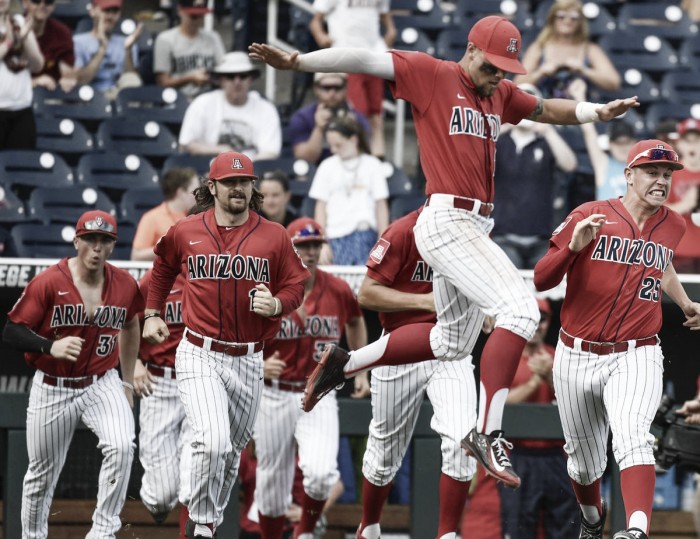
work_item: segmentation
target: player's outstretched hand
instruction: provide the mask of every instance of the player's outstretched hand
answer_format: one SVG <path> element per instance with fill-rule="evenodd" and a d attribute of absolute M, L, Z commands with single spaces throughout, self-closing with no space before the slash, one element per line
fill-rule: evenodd
<path fill-rule="evenodd" d="M 601 121 L 609 121 L 623 114 L 632 108 L 636 108 L 640 106 L 637 96 L 634 96 L 629 98 L 614 100 L 604 105 L 603 107 L 596 109 L 598 116 Z"/>
<path fill-rule="evenodd" d="M 289 70 L 298 69 L 299 59 L 298 61 L 299 51 L 288 53 L 280 49 L 267 44 L 252 43 L 248 48 L 250 57 L 255 60 L 259 60 L 279 70 Z"/>
<path fill-rule="evenodd" d="M 687 327 L 688 327 L 692 330 L 700 330 L 700 303 L 695 302 L 691 302 L 682 309 L 686 317 L 686 321 L 682 324 Z"/>
<path fill-rule="evenodd" d="M 268 288 L 263 284 L 261 283 L 255 286 L 255 293 L 252 300 L 252 309 L 255 313 L 265 317 L 273 317 L 279 314 L 277 311 L 278 310 L 277 305 L 278 300 L 276 300 Z"/>
<path fill-rule="evenodd" d="M 593 214 L 578 222 L 575 227 L 568 247 L 575 252 L 579 252 L 585 248 L 590 242 L 594 240 L 603 224 L 605 223 L 605 214 Z"/>
<path fill-rule="evenodd" d="M 170 334 L 167 325 L 160 317 L 151 317 L 144 321 L 142 337 L 152 344 L 161 344 Z"/>
<path fill-rule="evenodd" d="M 147 397 L 151 395 L 153 391 L 153 384 L 157 383 L 156 379 L 152 374 L 145 366 L 140 359 L 137 359 L 135 364 L 134 373 L 134 390 L 137 396 L 142 397 Z"/>
<path fill-rule="evenodd" d="M 85 340 L 82 338 L 74 336 L 67 336 L 53 342 L 50 351 L 51 356 L 57 359 L 66 360 L 75 362 L 78 358 Z"/>
<path fill-rule="evenodd" d="M 363 372 L 354 377 L 354 389 L 351 395 L 352 398 L 359 399 L 368 397 L 370 394 L 370 386 L 368 377 L 367 372 Z"/>

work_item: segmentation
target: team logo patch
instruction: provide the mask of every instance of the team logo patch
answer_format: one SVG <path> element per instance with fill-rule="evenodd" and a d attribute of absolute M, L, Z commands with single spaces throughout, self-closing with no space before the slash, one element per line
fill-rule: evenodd
<path fill-rule="evenodd" d="M 232 161 L 232 169 L 244 169 L 244 167 L 242 163 L 241 162 L 240 158 L 234 158 Z"/>
<path fill-rule="evenodd" d="M 563 222 L 554 230 L 553 235 L 556 235 L 560 233 L 568 224 L 571 221 L 572 217 L 567 217 L 567 219 Z"/>
<path fill-rule="evenodd" d="M 370 253 L 370 259 L 376 263 L 381 263 L 384 257 L 390 246 L 390 242 L 383 238 L 380 238 Z"/>
<path fill-rule="evenodd" d="M 517 38 L 510 38 L 510 41 L 508 46 L 506 49 L 507 52 L 512 53 L 517 53 L 519 49 L 518 48 L 518 42 Z"/>

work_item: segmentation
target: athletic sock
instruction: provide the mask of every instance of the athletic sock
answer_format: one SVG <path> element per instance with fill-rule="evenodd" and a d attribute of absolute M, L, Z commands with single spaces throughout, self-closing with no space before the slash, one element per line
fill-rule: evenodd
<path fill-rule="evenodd" d="M 440 480 L 439 522 L 438 537 L 442 537 L 451 532 L 455 532 L 458 528 L 460 519 L 464 511 L 465 504 L 469 493 L 470 481 L 460 481 L 441 473 Z"/>
<path fill-rule="evenodd" d="M 391 489 L 392 483 L 382 486 L 377 486 L 368 481 L 366 478 L 363 478 L 362 497 L 362 518 L 360 526 L 361 531 L 367 526 L 380 522 L 384 505 Z"/>
<path fill-rule="evenodd" d="M 304 492 L 302 500 L 301 509 L 302 512 L 300 521 L 297 525 L 294 535 L 296 539 L 300 534 L 305 533 L 313 532 L 317 522 L 321 515 L 326 501 L 325 499 L 319 500 L 312 498 L 305 492 Z"/>
<path fill-rule="evenodd" d="M 259 516 L 259 524 L 262 539 L 280 539 L 282 538 L 285 522 L 285 516 L 271 517 L 266 516 L 258 512 Z"/>
<path fill-rule="evenodd" d="M 415 363 L 436 358 L 430 344 L 430 332 L 435 324 L 417 323 L 400 327 L 394 330 L 389 334 L 368 345 L 350 353 L 350 359 L 344 369 L 346 376 L 353 376 L 370 368 L 381 365 L 398 365 Z"/>
<path fill-rule="evenodd" d="M 600 488 L 600 478 L 588 485 L 582 485 L 571 479 L 572 486 L 579 504 L 583 513 L 584 519 L 590 524 L 594 525 L 599 522 L 602 514 L 602 504 Z"/>
<path fill-rule="evenodd" d="M 503 411 L 507 395 L 519 363 L 526 341 L 523 337 L 503 328 L 495 328 L 488 339 L 481 356 L 481 378 L 478 416 L 477 423 L 477 431 L 481 433 L 490 433 L 497 430 L 501 430 Z"/>
<path fill-rule="evenodd" d="M 180 508 L 179 519 L 179 534 L 180 539 L 187 539 L 186 527 L 189 518 L 189 514 L 187 506 L 181 504 Z"/>
<path fill-rule="evenodd" d="M 625 469 L 620 472 L 621 489 L 628 523 L 628 528 L 637 528 L 643 530 L 647 535 L 649 532 L 649 526 L 654 497 L 656 475 L 654 465 L 636 465 Z"/>

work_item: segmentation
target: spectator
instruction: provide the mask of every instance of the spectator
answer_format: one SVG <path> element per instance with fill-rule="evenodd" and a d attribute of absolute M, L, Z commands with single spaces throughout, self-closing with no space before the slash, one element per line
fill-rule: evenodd
<path fill-rule="evenodd" d="M 276 107 L 251 88 L 254 80 L 260 73 L 253 65 L 245 52 L 232 52 L 224 55 L 224 59 L 214 70 L 214 74 L 220 79 L 222 88 L 205 93 L 195 98 L 188 108 L 182 123 L 179 139 L 181 150 L 189 153 L 214 155 L 227 151 L 235 151 L 244 153 L 253 160 L 278 158 L 281 150 L 281 123 Z"/>
<path fill-rule="evenodd" d="M 310 23 L 309 28 L 319 47 L 353 47 L 364 48 L 381 52 L 392 46 L 396 37 L 396 31 L 390 11 L 390 0 L 380 0 L 373 2 L 351 2 L 336 0 L 314 0 L 315 15 Z M 372 154 L 383 160 L 385 153 L 385 142 L 383 116 L 384 80 L 378 77 L 362 74 L 347 74 L 348 99 L 361 113 L 369 118 L 372 130 L 370 145 Z M 382 39 L 380 23 L 384 26 L 385 34 Z M 324 29 L 324 20 L 328 26 L 328 34 Z"/>
<path fill-rule="evenodd" d="M 682 215 L 686 222 L 686 232 L 674 252 L 673 261 L 674 268 L 680 273 L 700 273 L 700 228 L 692 222 L 691 213 L 700 211 L 700 121 L 689 117 L 678 124 L 677 131 L 679 138 L 675 143 L 685 168 L 674 173 L 670 188 L 667 205 Z"/>
<path fill-rule="evenodd" d="M 500 488 L 502 524 L 504 536 L 522 539 L 535 539 L 541 521 L 548 539 L 576 537 L 580 527 L 579 507 L 568 477 L 566 456 L 563 451 L 563 442 L 559 440 L 514 440 L 511 461 L 523 479 L 521 489 Z M 506 400 L 506 404 L 525 403 L 552 404 L 555 400 L 552 375 L 554 348 L 544 342 L 551 320 L 551 308 L 547 299 L 538 299 L 540 320 L 535 334 L 526 345 Z"/>
<path fill-rule="evenodd" d="M 518 125 L 514 126 L 497 140 L 495 179 L 499 187 L 494 200 L 494 219 L 496 223 L 491 237 L 504 250 L 515 266 L 521 269 L 532 269 L 540 258 L 546 253 L 553 226 L 553 206 L 557 180 L 557 168 L 569 173 L 577 167 L 576 155 L 551 124 L 536 123 L 529 120 L 522 120 Z M 541 94 L 534 86 L 521 84 L 520 88 L 541 99 Z"/>
<path fill-rule="evenodd" d="M 177 8 L 181 23 L 176 27 L 164 31 L 157 35 L 154 47 L 154 69 L 157 85 L 178 88 L 190 99 L 211 88 L 210 72 L 222 61 L 225 51 L 221 37 L 216 31 L 202 29 L 204 15 L 210 11 L 205 0 L 180 0 Z"/>
<path fill-rule="evenodd" d="M 263 204 L 263 216 L 268 219 L 278 223 L 286 227 L 299 216 L 290 208 L 291 193 L 289 187 L 289 181 L 286 173 L 278 168 L 264 173 L 259 182 L 258 188 L 264 197 Z"/>
<path fill-rule="evenodd" d="M 621 77 L 603 50 L 596 44 L 589 41 L 588 24 L 583 14 L 582 5 L 578 0 L 560 0 L 553 3 L 548 13 L 545 24 L 534 43 L 527 48 L 522 63 L 528 74 L 516 76 L 515 83 L 527 82 L 536 85 L 541 91 L 545 98 L 557 97 L 570 98 L 568 88 L 572 81 L 579 79 L 608 91 L 617 91 L 621 84 Z"/>
<path fill-rule="evenodd" d="M 76 81 L 74 67 L 75 60 L 72 34 L 70 29 L 62 22 L 51 16 L 55 7 L 54 0 L 23 0 L 23 6 L 27 17 L 33 21 L 33 30 L 45 61 L 43 69 L 32 76 L 32 87 L 42 86 L 52 91 L 58 86 L 68 93 L 75 85 Z"/>
<path fill-rule="evenodd" d="M 165 201 L 144 214 L 139 221 L 132 245 L 131 260 L 150 261 L 155 259 L 153 248 L 158 241 L 168 230 L 176 222 L 188 215 L 189 210 L 195 205 L 194 191 L 200 184 L 196 171 L 192 168 L 186 167 L 175 167 L 168 170 L 162 177 L 160 182 Z"/>
<path fill-rule="evenodd" d="M 670 145 L 675 145 L 680 137 L 677 131 L 678 120 L 671 118 L 665 118 L 657 123 L 654 130 L 654 134 L 655 138 L 664 142 Z"/>
<path fill-rule="evenodd" d="M 388 186 L 381 162 L 375 157 L 370 155 L 364 132 L 358 122 L 351 118 L 335 119 L 327 125 L 326 136 L 333 155 L 321 163 L 312 182 L 309 196 L 316 201 L 314 217 L 326 231 L 329 242 L 322 251 L 321 264 L 363 265 L 379 234 L 388 226 Z"/>
<path fill-rule="evenodd" d="M 0 149 L 33 149 L 36 144 L 36 127 L 32 105 L 33 94 L 31 80 L 31 73 L 38 73 L 43 68 L 44 60 L 34 33 L 32 16 L 10 15 L 10 0 L 0 0 Z"/>
<path fill-rule="evenodd" d="M 96 90 L 103 92 L 110 98 L 114 97 L 120 88 L 141 85 L 141 80 L 136 70 L 138 54 L 136 43 L 143 29 L 142 23 L 138 24 L 134 32 L 127 37 L 115 30 L 121 15 L 122 0 L 93 0 L 88 11 L 94 23 L 91 31 L 74 35 L 74 41 L 76 76 L 79 84 L 89 84 Z"/>
<path fill-rule="evenodd" d="M 315 73 L 314 78 L 314 93 L 316 101 L 296 111 L 290 118 L 289 133 L 295 157 L 317 164 L 331 154 L 325 139 L 325 131 L 328 124 L 332 119 L 351 115 L 359 122 L 368 137 L 371 133 L 369 124 L 365 116 L 353 109 L 347 100 L 347 75 L 343 73 Z"/>

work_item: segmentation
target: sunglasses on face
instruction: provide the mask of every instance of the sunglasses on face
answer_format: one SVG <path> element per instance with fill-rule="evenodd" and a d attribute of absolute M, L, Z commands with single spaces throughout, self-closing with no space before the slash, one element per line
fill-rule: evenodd
<path fill-rule="evenodd" d="M 648 158 L 653 161 L 666 161 L 676 163 L 680 160 L 676 151 L 659 148 L 652 148 L 638 154 L 632 159 L 628 165 L 630 169 L 636 161 L 642 158 Z"/>
<path fill-rule="evenodd" d="M 479 68 L 480 71 L 485 74 L 491 76 L 495 75 L 499 72 L 499 68 L 489 63 L 484 61 Z"/>
<path fill-rule="evenodd" d="M 345 85 L 343 84 L 326 84 L 324 85 L 320 84 L 316 86 L 321 90 L 324 91 L 334 91 L 338 92 L 342 91 L 345 87 Z"/>
<path fill-rule="evenodd" d="M 49 6 L 54 4 L 55 0 L 31 0 L 31 3 L 36 5 L 40 5 L 42 2 L 46 5 Z"/>
<path fill-rule="evenodd" d="M 221 75 L 223 79 L 230 80 L 238 80 L 236 79 L 246 80 L 252 77 L 252 73 L 238 73 L 234 74 L 225 74 Z"/>
<path fill-rule="evenodd" d="M 120 12 L 121 10 L 121 8 L 117 7 L 112 7 L 108 8 L 104 8 L 101 10 L 103 13 L 112 14 L 116 14 Z"/>
<path fill-rule="evenodd" d="M 576 13 L 557 13 L 556 16 L 556 20 L 560 20 L 561 21 L 565 20 L 578 21 L 580 18 L 580 14 Z"/>

